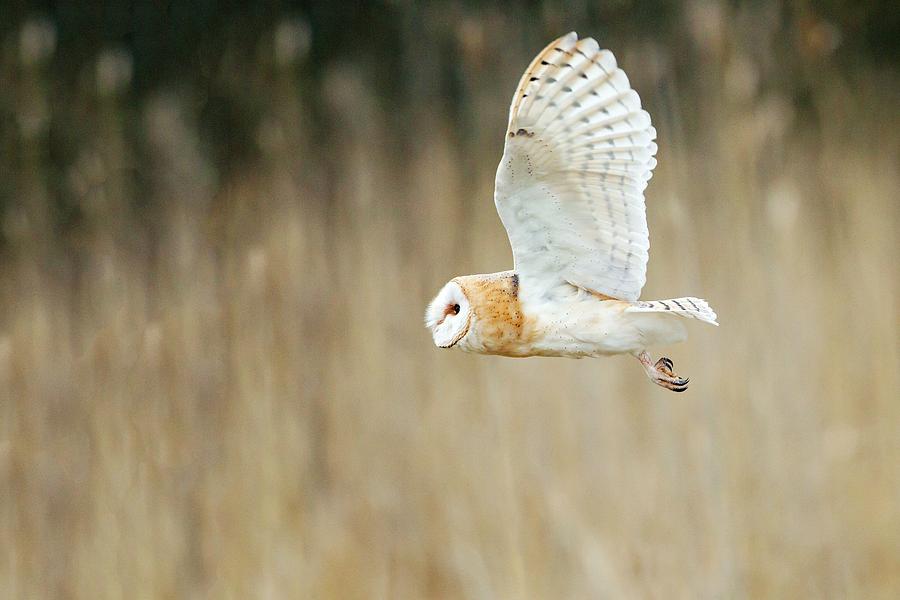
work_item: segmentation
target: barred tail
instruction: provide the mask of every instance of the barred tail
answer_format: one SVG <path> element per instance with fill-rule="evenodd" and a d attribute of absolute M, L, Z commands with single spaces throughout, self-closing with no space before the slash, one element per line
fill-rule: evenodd
<path fill-rule="evenodd" d="M 684 317 L 697 319 L 718 326 L 716 313 L 705 300 L 692 297 L 671 299 L 656 301 L 635 301 L 625 312 L 669 312 Z"/>

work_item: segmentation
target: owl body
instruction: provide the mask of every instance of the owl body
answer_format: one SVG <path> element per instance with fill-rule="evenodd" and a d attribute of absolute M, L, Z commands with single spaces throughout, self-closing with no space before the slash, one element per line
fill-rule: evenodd
<path fill-rule="evenodd" d="M 458 340 L 444 347 L 455 345 L 464 351 L 513 357 L 535 356 L 581 358 L 636 352 L 648 346 L 678 342 L 685 338 L 684 326 L 672 315 L 628 311 L 635 303 L 602 297 L 570 285 L 564 285 L 532 295 L 522 288 L 519 276 L 514 270 L 499 273 L 456 277 L 447 284 L 429 310 L 428 318 L 435 325 L 442 318 L 452 320 L 458 318 Z M 464 301 L 467 309 L 462 315 L 454 314 L 454 307 Z"/>

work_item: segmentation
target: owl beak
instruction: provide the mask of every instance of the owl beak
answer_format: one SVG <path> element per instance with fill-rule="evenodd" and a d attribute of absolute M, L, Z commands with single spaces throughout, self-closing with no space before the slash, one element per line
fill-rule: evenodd
<path fill-rule="evenodd" d="M 469 331 L 471 326 L 472 317 L 470 312 L 467 316 L 465 326 L 461 330 L 449 344 L 445 345 L 439 345 L 440 348 L 451 348 L 457 344 L 460 340 L 466 336 Z"/>

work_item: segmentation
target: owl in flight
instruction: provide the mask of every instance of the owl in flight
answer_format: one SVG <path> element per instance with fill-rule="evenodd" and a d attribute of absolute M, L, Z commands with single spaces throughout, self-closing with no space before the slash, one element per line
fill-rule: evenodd
<path fill-rule="evenodd" d="M 522 77 L 512 99 L 503 156 L 496 174 L 494 201 L 509 238 L 514 258 L 514 270 L 491 274 L 459 276 L 447 282 L 427 308 L 425 319 L 436 346 L 511 357 L 556 356 L 577 358 L 629 353 L 637 357 L 651 381 L 676 393 L 687 389 L 688 379 L 675 375 L 672 361 L 664 356 L 654 363 L 646 348 L 682 341 L 686 336 L 682 318 L 690 318 L 716 325 L 717 316 L 704 299 L 690 297 L 653 301 L 637 300 L 646 278 L 649 243 L 643 191 L 656 164 L 656 130 L 610 50 L 601 50 L 594 38 L 579 39 L 574 31 L 552 42 L 534 59 Z"/>

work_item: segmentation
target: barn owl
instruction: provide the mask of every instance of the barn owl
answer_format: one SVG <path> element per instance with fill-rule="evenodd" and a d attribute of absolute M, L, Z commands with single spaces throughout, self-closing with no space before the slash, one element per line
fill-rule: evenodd
<path fill-rule="evenodd" d="M 651 359 L 647 348 L 685 340 L 684 317 L 717 325 L 717 315 L 704 300 L 692 297 L 652 301 L 637 299 L 646 280 L 649 240 L 643 192 L 656 164 L 656 130 L 610 50 L 601 50 L 594 38 L 579 39 L 574 31 L 552 42 L 534 59 L 522 77 L 512 99 L 503 155 L 496 174 L 494 202 L 512 247 L 515 269 L 499 273 L 459 276 L 445 284 L 426 310 L 425 320 L 437 347 L 513 357 L 548 356 L 580 358 L 629 353 L 637 358 L 651 381 L 677 393 L 687 389 L 688 379 L 676 376 L 670 358 Z"/>

